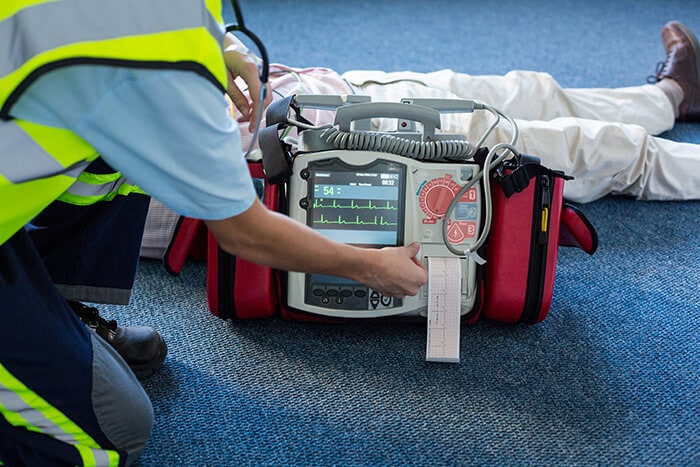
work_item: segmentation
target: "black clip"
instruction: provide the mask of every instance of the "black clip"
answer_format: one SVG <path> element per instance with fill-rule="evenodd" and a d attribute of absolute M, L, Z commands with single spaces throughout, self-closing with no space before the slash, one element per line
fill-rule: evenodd
<path fill-rule="evenodd" d="M 494 177 L 501 187 L 507 199 L 514 194 L 521 192 L 529 186 L 530 180 L 541 175 L 547 175 L 562 178 L 565 180 L 570 180 L 574 178 L 567 175 L 560 171 L 556 171 L 548 168 L 541 165 L 539 158 L 520 153 L 520 162 L 516 165 L 505 166 L 497 168 L 497 176 Z M 509 168 L 512 171 L 506 173 Z"/>
<path fill-rule="evenodd" d="M 514 170 L 507 174 L 501 171 L 496 178 L 500 184 L 507 198 L 513 195 L 512 194 L 521 192 L 526 189 L 534 175 L 531 175 L 528 169 L 528 164 L 517 166 Z"/>

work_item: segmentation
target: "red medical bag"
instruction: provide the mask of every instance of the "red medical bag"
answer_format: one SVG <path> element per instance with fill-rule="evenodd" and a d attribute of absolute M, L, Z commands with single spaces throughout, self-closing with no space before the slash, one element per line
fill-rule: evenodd
<path fill-rule="evenodd" d="M 207 244 L 207 295 L 209 310 L 216 316 L 223 319 L 233 318 L 242 319 L 269 318 L 278 312 L 278 297 L 277 274 L 272 268 L 256 264 L 232 255 L 222 250 L 211 233 L 209 233 Z M 261 162 L 249 162 L 248 166 L 260 199 L 267 208 L 274 211 L 279 210 L 279 186 L 268 183 L 265 179 Z"/>
<path fill-rule="evenodd" d="M 491 222 L 486 242 L 477 252 L 487 261 L 477 268 L 475 300 L 471 310 L 461 316 L 463 324 L 472 324 L 482 318 L 501 322 L 534 324 L 543 320 L 551 308 L 559 246 L 575 246 L 591 254 L 595 252 L 598 240 L 595 229 L 580 210 L 563 201 L 563 188 L 568 176 L 543 166 L 536 157 L 519 154 L 490 170 Z M 307 311 L 290 309 L 286 306 L 285 273 L 238 258 L 223 251 L 209 233 L 206 243 L 208 305 L 211 312 L 222 319 L 244 319 L 267 318 L 278 315 L 287 320 L 337 321 L 327 316 Z M 263 162 L 248 162 L 260 198 L 269 210 L 288 213 L 283 196 L 288 178 L 292 172 L 294 157 L 288 146 L 279 139 L 278 132 L 285 127 L 291 98 L 287 98 L 271 116 L 269 109 L 267 120 L 280 122 L 261 131 L 260 140 L 263 151 Z M 196 238 L 201 238 L 202 222 L 184 218 L 166 257 L 166 268 L 179 271 Z M 367 107 L 363 102 L 350 106 Z"/>
<path fill-rule="evenodd" d="M 181 216 L 164 257 L 164 264 L 167 271 L 174 275 L 178 275 L 188 258 L 206 260 L 206 288 L 208 307 L 212 314 L 223 319 L 245 319 L 268 318 L 278 313 L 278 299 L 277 272 L 269 267 L 258 265 L 230 254 L 221 249 L 213 235 L 207 230 L 203 221 Z M 270 184 L 265 180 L 262 162 L 248 162 L 249 168 L 258 196 L 267 208 L 276 212 L 279 208 L 279 186 Z"/>
<path fill-rule="evenodd" d="M 552 300 L 558 251 L 559 246 L 575 246 L 591 254 L 595 252 L 598 240 L 596 231 L 582 212 L 563 200 L 564 174 L 548 170 L 527 156 L 522 156 L 523 163 L 514 170 L 507 170 L 502 177 L 497 177 L 492 184 L 493 216 L 485 254 L 486 263 L 483 267 L 485 295 L 480 317 L 501 322 L 536 324 L 547 316 Z M 521 185 L 518 192 L 514 188 L 512 181 L 517 179 Z M 526 176 L 515 176 L 524 172 Z"/>

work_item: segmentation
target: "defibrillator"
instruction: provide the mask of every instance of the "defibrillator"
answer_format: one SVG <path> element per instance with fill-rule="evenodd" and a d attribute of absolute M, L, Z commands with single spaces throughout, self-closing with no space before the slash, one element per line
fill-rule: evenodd
<path fill-rule="evenodd" d="M 462 185 L 469 182 L 479 168 L 471 164 L 442 164 L 426 163 L 374 151 L 353 151 L 331 150 L 298 155 L 294 163 L 294 172 L 289 181 L 289 216 L 331 239 L 356 246 L 377 248 L 409 244 L 415 241 L 421 243 L 420 257 L 452 255 L 444 246 L 441 229 L 448 207 Z M 332 317 L 376 317 L 425 313 L 428 304 L 425 293 L 401 299 L 384 296 L 362 284 L 334 276 L 290 272 L 287 276 L 287 305 L 296 309 Z M 449 241 L 458 248 L 468 249 L 477 239 L 481 224 L 481 191 L 478 182 L 461 196 L 449 219 Z M 460 260 L 462 278 L 461 307 L 465 314 L 474 304 L 476 268 L 474 260 L 466 257 Z"/>
<path fill-rule="evenodd" d="M 364 96 L 297 95 L 278 102 L 267 115 L 267 127 L 260 140 L 266 174 L 275 182 L 286 182 L 286 204 L 289 216 L 330 239 L 362 247 L 378 248 L 420 243 L 419 259 L 427 268 L 430 257 L 455 257 L 460 279 L 457 288 L 459 314 L 465 318 L 474 307 L 478 294 L 478 270 L 482 260 L 478 253 L 489 230 L 489 205 L 485 191 L 483 164 L 497 164 L 515 152 L 512 146 L 499 148 L 503 154 L 487 153 L 479 149 L 486 136 L 476 144 L 469 143 L 463 135 L 439 133 L 441 114 L 447 112 L 474 112 L 488 107 L 473 101 L 444 99 L 404 99 L 398 103 L 372 102 Z M 388 297 L 364 285 L 345 278 L 326 275 L 289 272 L 284 279 L 284 306 L 303 313 L 338 318 L 427 317 L 430 292 L 427 284 L 417 295 L 403 298 Z M 319 127 L 303 121 L 302 108 L 331 109 L 335 111 L 335 124 Z M 396 131 L 376 132 L 371 129 L 372 118 L 388 118 L 396 121 Z M 287 124 L 300 130 L 292 140 L 279 139 L 280 133 Z M 494 109 L 489 109 L 496 123 L 504 116 Z"/>

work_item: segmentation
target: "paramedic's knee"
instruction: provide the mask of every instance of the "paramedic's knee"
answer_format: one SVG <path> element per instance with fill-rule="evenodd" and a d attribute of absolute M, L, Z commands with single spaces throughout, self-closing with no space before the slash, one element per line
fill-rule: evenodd
<path fill-rule="evenodd" d="M 153 409 L 149 398 L 138 380 L 126 364 L 106 342 L 93 333 L 93 404 L 94 411 L 102 431 L 118 451 L 128 454 L 127 465 L 135 461 L 143 450 L 150 435 L 153 424 Z"/>

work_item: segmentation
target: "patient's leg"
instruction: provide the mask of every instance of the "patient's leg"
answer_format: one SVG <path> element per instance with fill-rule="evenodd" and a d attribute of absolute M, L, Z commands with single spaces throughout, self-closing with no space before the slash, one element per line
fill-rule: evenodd
<path fill-rule="evenodd" d="M 588 202 L 610 194 L 622 194 L 645 200 L 671 200 L 700 199 L 700 145 L 677 142 L 662 138 L 651 136 L 640 126 L 564 117 L 550 121 L 518 121 L 521 132 L 517 147 L 522 152 L 540 157 L 543 164 L 550 168 L 562 170 L 576 179 L 565 183 L 565 197 L 578 202 Z M 499 130 L 493 136 L 489 144 L 509 138 L 507 131 Z"/>
<path fill-rule="evenodd" d="M 354 86 L 357 93 L 370 95 L 376 101 L 381 100 L 396 101 L 403 97 L 441 97 L 479 100 L 498 108 L 512 117 L 523 120 L 550 120 L 560 117 L 575 117 L 593 120 L 638 124 L 652 134 L 659 134 L 673 127 L 675 121 L 674 110 L 669 98 L 658 86 L 646 84 L 639 86 L 611 89 L 598 88 L 564 89 L 547 73 L 524 71 L 512 71 L 503 76 L 474 76 L 446 70 L 431 73 L 356 71 L 346 73 L 342 76 Z"/>

